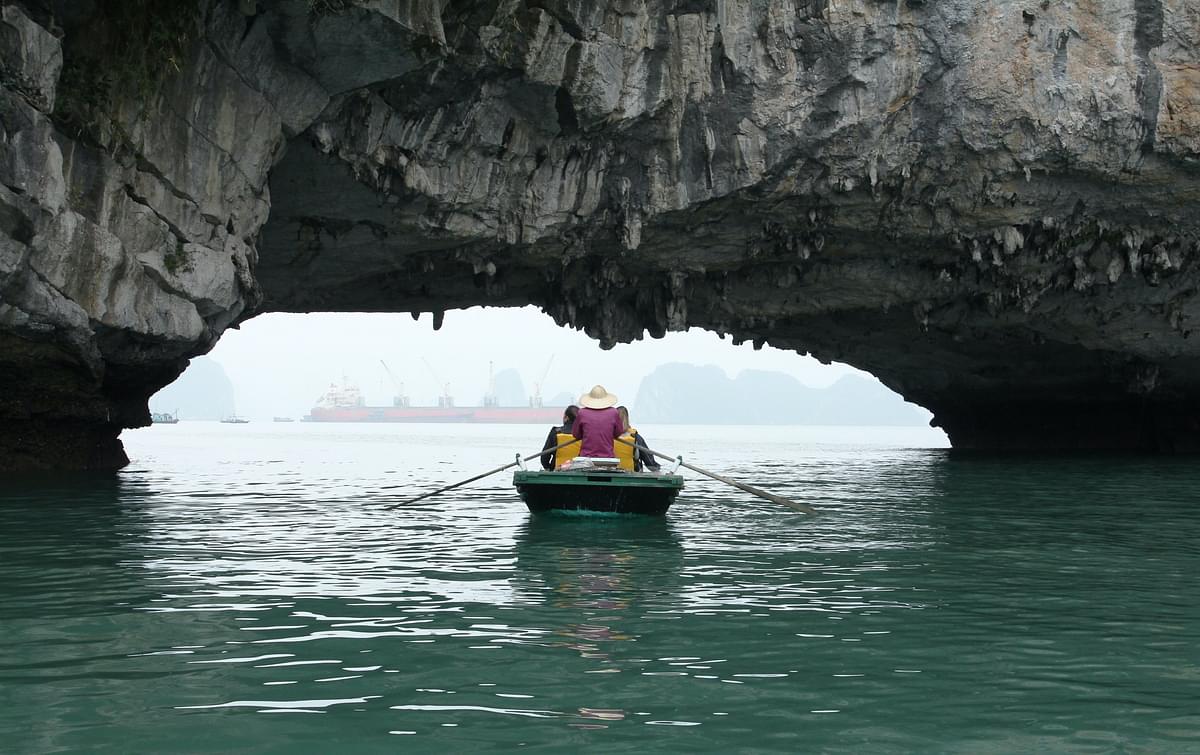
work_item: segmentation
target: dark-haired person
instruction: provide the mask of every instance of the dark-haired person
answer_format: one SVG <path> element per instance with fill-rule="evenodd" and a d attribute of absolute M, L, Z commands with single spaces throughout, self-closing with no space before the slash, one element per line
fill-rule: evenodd
<path fill-rule="evenodd" d="M 617 410 L 621 420 L 625 435 L 632 438 L 635 445 L 634 462 L 634 471 L 642 471 L 646 469 L 653 472 L 658 472 L 661 467 L 653 455 L 649 450 L 647 442 L 637 429 L 632 426 L 630 422 L 628 409 L 624 406 L 618 406 Z"/>
<path fill-rule="evenodd" d="M 575 405 L 570 405 L 564 411 L 562 418 L 562 425 L 552 427 L 547 436 L 543 449 L 551 452 L 541 454 L 540 461 L 544 470 L 553 470 L 556 466 L 556 453 L 552 450 L 570 438 L 565 437 L 560 440 L 559 435 L 571 436 L 573 426 L 579 408 Z"/>

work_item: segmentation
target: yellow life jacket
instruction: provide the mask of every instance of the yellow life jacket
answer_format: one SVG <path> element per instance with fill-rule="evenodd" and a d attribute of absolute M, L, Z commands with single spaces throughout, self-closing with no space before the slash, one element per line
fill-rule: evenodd
<path fill-rule="evenodd" d="M 560 445 L 572 440 L 576 441 L 570 445 L 559 448 L 555 451 L 555 459 L 554 468 L 557 469 L 567 462 L 575 458 L 579 455 L 582 441 L 573 438 L 572 434 L 559 432 L 556 436 L 556 445 Z"/>
<path fill-rule="evenodd" d="M 618 438 L 614 443 L 615 456 L 619 461 L 620 468 L 631 472 L 635 470 L 635 465 L 634 458 L 635 448 L 627 444 L 635 442 L 632 428 Z"/>

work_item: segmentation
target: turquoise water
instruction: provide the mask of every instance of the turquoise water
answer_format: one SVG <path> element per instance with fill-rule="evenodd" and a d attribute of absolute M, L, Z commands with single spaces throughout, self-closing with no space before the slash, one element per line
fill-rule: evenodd
<path fill-rule="evenodd" d="M 133 466 L 107 482 L 64 478 L 5 482 L 0 495 L 0 722 L 6 752 L 359 752 L 484 750 L 914 752 L 1200 752 L 1200 515 L 1195 507 L 1200 472 L 1190 459 L 959 460 L 934 447 L 940 438 L 923 430 L 644 428 L 656 448 L 822 509 L 811 519 L 688 473 L 687 487 L 665 520 L 531 518 L 503 473 L 413 509 L 387 509 L 388 502 L 497 466 L 541 442 L 536 427 L 225 425 L 183 422 L 128 434 Z"/>

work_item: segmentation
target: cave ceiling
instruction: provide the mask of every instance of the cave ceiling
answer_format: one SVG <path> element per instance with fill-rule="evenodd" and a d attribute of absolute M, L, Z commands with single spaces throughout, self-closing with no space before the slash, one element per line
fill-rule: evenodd
<path fill-rule="evenodd" d="M 443 311 L 460 307 L 533 305 L 606 345 L 696 327 L 862 367 L 910 400 L 928 406 L 959 448 L 1117 447 L 1184 448 L 1200 421 L 1196 253 L 1200 252 L 1200 10 L 1184 0 L 1074 4 L 851 2 L 392 1 L 196 2 L 197 39 L 181 48 L 179 69 L 142 105 L 116 108 L 109 131 L 70 133 L 53 101 L 79 94 L 55 74 L 87 51 L 70 25 L 48 2 L 4 7 L 4 163 L 0 168 L 0 204 L 9 251 L 0 260 L 0 336 L 13 340 L 9 370 L 45 365 L 55 390 L 39 397 L 26 391 L 1 407 L 38 431 L 59 421 L 130 427 L 145 420 L 144 398 L 244 318 L 266 311 Z"/>

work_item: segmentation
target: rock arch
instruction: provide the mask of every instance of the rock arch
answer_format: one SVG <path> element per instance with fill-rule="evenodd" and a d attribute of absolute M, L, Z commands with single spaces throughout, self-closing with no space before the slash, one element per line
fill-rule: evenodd
<path fill-rule="evenodd" d="M 183 47 L 179 67 L 150 97 L 113 106 L 109 127 L 77 133 L 60 118 L 62 99 L 80 96 L 61 72 L 90 53 L 78 31 L 103 19 L 105 3 L 69 13 L 57 0 L 29 0 L 3 8 L 0 20 L 0 390 L 5 467 L 115 467 L 123 460 L 117 433 L 148 421 L 145 399 L 238 321 L 263 310 L 441 311 L 462 306 L 534 304 L 607 344 L 693 326 L 854 364 L 932 412 L 958 448 L 1195 450 L 1200 424 L 1197 275 L 1200 132 L 1200 12 L 1184 0 L 1022 8 L 968 0 L 924 4 L 851 0 L 847 2 L 500 2 L 195 0 L 196 38 Z"/>

